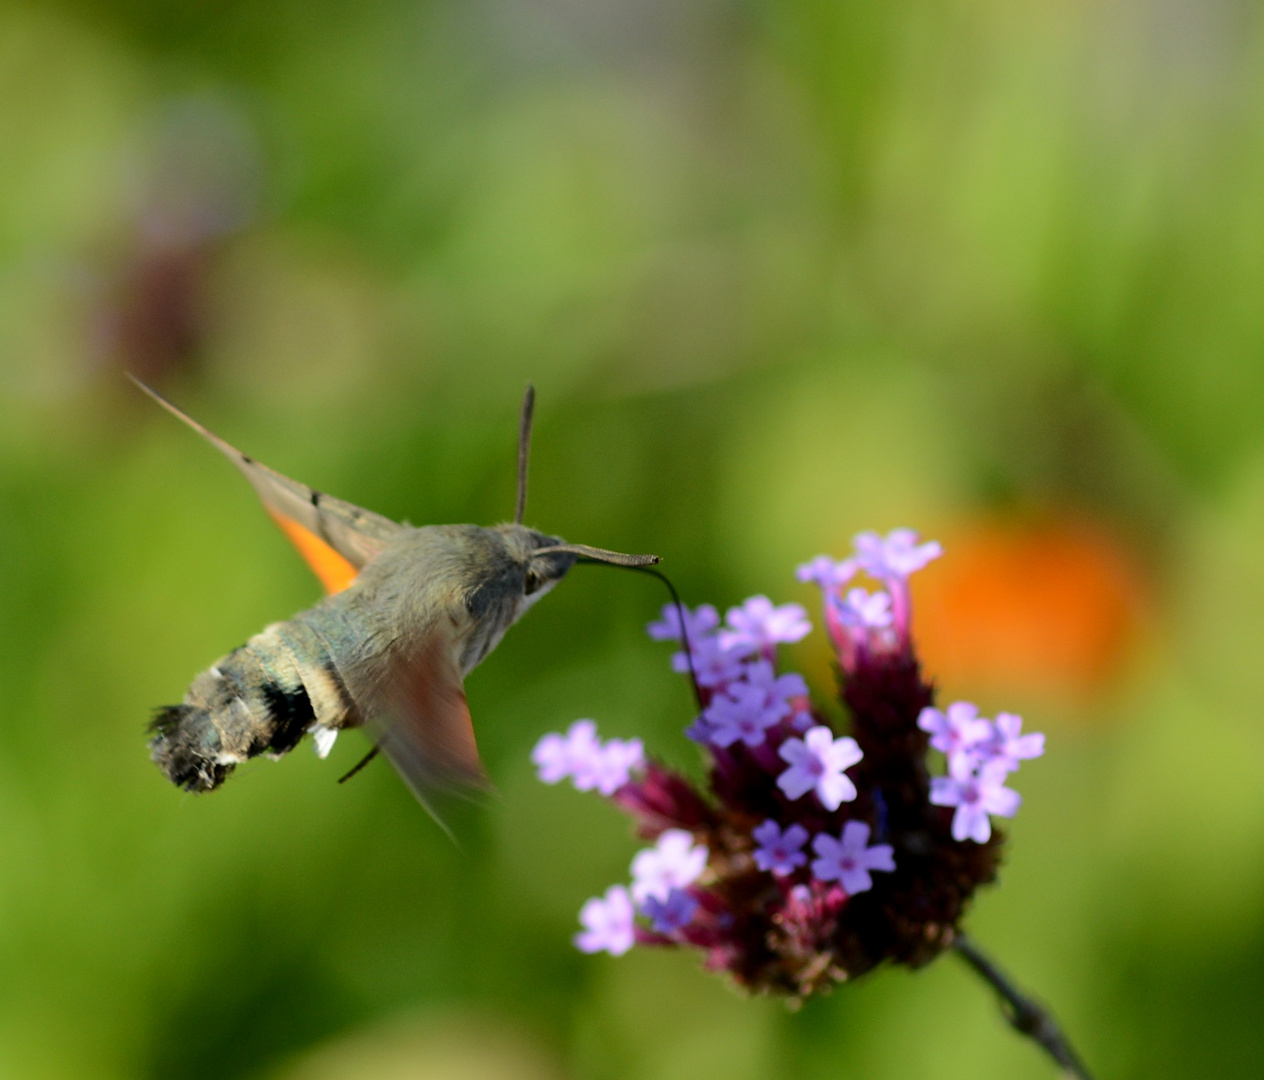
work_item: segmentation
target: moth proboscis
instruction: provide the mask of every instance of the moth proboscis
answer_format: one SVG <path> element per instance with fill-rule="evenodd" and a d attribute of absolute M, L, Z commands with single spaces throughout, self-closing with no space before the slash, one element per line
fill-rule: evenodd
<path fill-rule="evenodd" d="M 517 505 L 514 522 L 494 526 L 402 524 L 294 481 L 250 458 L 193 420 L 155 391 L 134 378 L 139 387 L 218 448 L 250 480 L 266 509 L 322 582 L 328 595 L 316 606 L 269 626 L 196 677 L 179 705 L 158 708 L 151 726 L 150 755 L 172 782 L 190 792 L 217 789 L 238 764 L 264 753 L 279 758 L 311 733 L 323 757 L 340 730 L 362 726 L 433 816 L 433 795 L 445 790 L 487 787 L 462 680 L 496 646 L 507 629 L 559 581 L 578 560 L 640 568 L 658 563 L 657 555 L 629 555 L 565 541 L 524 526 L 527 465 L 535 393 L 528 385 L 519 428 Z"/>

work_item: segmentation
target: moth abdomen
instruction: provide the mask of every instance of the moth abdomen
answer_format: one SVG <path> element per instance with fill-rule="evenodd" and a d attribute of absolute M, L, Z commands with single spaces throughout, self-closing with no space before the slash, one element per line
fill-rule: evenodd
<path fill-rule="evenodd" d="M 310 730 L 334 731 L 359 721 L 352 703 L 322 641 L 300 618 L 271 626 L 197 677 L 191 685 L 182 704 L 160 708 L 151 726 L 150 755 L 172 782 L 188 791 L 210 791 L 221 785 L 237 764 L 263 754 L 279 758 L 294 748 Z"/>
<path fill-rule="evenodd" d="M 285 687 L 276 682 L 260 686 L 260 693 L 275 723 L 269 736 L 268 744 L 258 751 L 280 755 L 286 753 L 295 747 L 307 731 L 317 723 L 311 700 L 305 688 L 301 683 L 296 687 Z"/>
<path fill-rule="evenodd" d="M 153 735 L 150 742 L 151 757 L 173 783 L 187 791 L 209 791 L 219 786 L 233 768 L 218 761 L 218 733 L 207 710 L 191 705 L 184 704 L 159 707 L 149 727 Z"/>

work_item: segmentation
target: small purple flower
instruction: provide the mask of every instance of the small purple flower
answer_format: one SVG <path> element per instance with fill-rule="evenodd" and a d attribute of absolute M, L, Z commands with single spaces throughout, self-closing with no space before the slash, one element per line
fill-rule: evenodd
<path fill-rule="evenodd" d="M 930 745 L 947 756 L 951 767 L 956 760 L 964 755 L 973 755 L 977 748 L 985 746 L 993 736 L 993 726 L 989 721 L 978 717 L 978 708 L 970 702 L 957 702 L 948 706 L 944 712 L 931 707 L 922 708 L 916 723 L 920 729 L 931 734 Z"/>
<path fill-rule="evenodd" d="M 705 713 L 696 718 L 684 731 L 685 736 L 691 740 L 704 746 L 713 744 L 714 727 Z"/>
<path fill-rule="evenodd" d="M 796 673 L 789 673 L 777 676 L 771 663 L 765 660 L 759 660 L 745 665 L 743 674 L 745 683 L 763 692 L 770 705 L 773 701 L 786 702 L 793 698 L 808 696 L 808 687 L 802 676 Z"/>
<path fill-rule="evenodd" d="M 682 605 L 684 616 L 684 629 L 692 646 L 718 627 L 719 617 L 714 605 L 702 604 L 692 612 Z M 652 640 L 682 640 L 680 613 L 674 603 L 663 606 L 661 620 L 646 625 L 647 632 Z"/>
<path fill-rule="evenodd" d="M 840 624 L 850 628 L 880 629 L 890 626 L 893 620 L 890 595 L 882 591 L 877 591 L 871 594 L 863 588 L 854 588 L 849 590 L 845 598 L 840 600 L 830 595 L 827 602 L 831 604 Z"/>
<path fill-rule="evenodd" d="M 593 786 L 604 796 L 612 795 L 629 781 L 631 772 L 644 766 L 645 758 L 642 741 L 638 739 L 626 740 L 612 739 L 607 741 L 592 761 L 585 775 L 585 780 L 591 780 Z M 585 790 L 580 784 L 578 772 L 576 778 L 576 787 Z"/>
<path fill-rule="evenodd" d="M 716 636 L 709 636 L 696 640 L 690 637 L 690 651 L 693 663 L 693 670 L 700 687 L 710 688 L 722 686 L 741 677 L 743 673 L 742 652 L 726 648 Z M 688 674 L 690 670 L 689 657 L 683 650 L 672 655 L 672 669 L 681 674 Z"/>
<path fill-rule="evenodd" d="M 672 888 L 684 888 L 698 879 L 705 869 L 709 853 L 705 845 L 695 845 L 693 835 L 686 830 L 670 829 L 663 832 L 653 848 L 644 849 L 635 856 L 631 865 L 633 898 L 641 905 L 650 895 L 665 901 Z"/>
<path fill-rule="evenodd" d="M 826 592 L 845 584 L 854 576 L 857 570 L 855 559 L 837 561 L 826 555 L 820 555 L 796 568 L 795 574 L 798 581 L 813 583 Z"/>
<path fill-rule="evenodd" d="M 755 652 L 769 652 L 779 643 L 791 643 L 799 641 L 811 631 L 811 624 L 803 607 L 793 603 L 775 607 L 767 596 L 758 595 L 748 599 L 739 607 L 730 608 L 725 617 L 729 629 L 720 631 L 719 640 L 724 647 L 748 655 Z"/>
<path fill-rule="evenodd" d="M 617 956 L 626 953 L 633 945 L 635 940 L 633 903 L 626 888 L 620 885 L 613 885 L 607 890 L 603 898 L 591 898 L 582 906 L 579 918 L 585 929 L 573 938 L 576 947 L 587 954 L 605 951 Z"/>
<path fill-rule="evenodd" d="M 686 926 L 691 922 L 699 905 L 697 900 L 681 888 L 671 888 L 664 900 L 652 895 L 648 896 L 641 905 L 641 913 L 650 919 L 654 930 L 660 933 L 669 934 Z"/>
<path fill-rule="evenodd" d="M 699 728 L 699 734 L 705 732 L 707 742 L 720 747 L 727 747 L 740 740 L 752 748 L 761 745 L 766 740 L 767 730 L 792 714 L 789 698 L 807 695 L 807 686 L 801 676 L 793 673 L 777 677 L 770 663 L 762 660 L 745 666 L 743 680 L 729 684 L 724 694 L 715 697 L 703 715 L 705 727 Z"/>
<path fill-rule="evenodd" d="M 1003 764 L 1008 772 L 1016 771 L 1021 760 L 1037 758 L 1043 754 L 1045 737 L 1042 733 L 1021 734 L 1022 718 L 1014 714 L 999 713 L 995 719 L 993 736 L 979 748 L 987 755 L 987 761 Z"/>
<path fill-rule="evenodd" d="M 892 846 L 884 844 L 868 846 L 870 827 L 863 822 L 850 821 L 845 824 L 839 839 L 823 833 L 813 839 L 813 848 L 818 857 L 812 862 L 812 873 L 820 881 L 837 881 L 850 896 L 871 889 L 873 884 L 870 871 L 890 872 L 895 870 Z"/>
<path fill-rule="evenodd" d="M 703 717 L 706 726 L 698 731 L 705 732 L 706 742 L 725 749 L 740 740 L 752 749 L 766 742 L 768 730 L 791 712 L 783 700 L 769 703 L 767 694 L 760 688 L 742 682 L 730 686 L 725 694 L 716 696 L 706 710 Z"/>
<path fill-rule="evenodd" d="M 918 545 L 918 535 L 913 529 L 894 529 L 884 538 L 871 531 L 862 532 L 853 539 L 856 551 L 855 561 L 858 567 L 871 577 L 881 580 L 904 579 L 943 554 L 942 547 L 936 540 Z"/>
<path fill-rule="evenodd" d="M 596 723 L 590 719 L 580 719 L 571 725 L 565 736 L 554 733 L 543 736 L 537 743 L 531 754 L 531 760 L 537 765 L 539 780 L 552 784 L 576 774 L 577 769 L 585 770 L 590 768 L 592 761 L 601 753 L 601 744 L 596 735 Z M 584 790 L 595 786 L 590 782 Z"/>
<path fill-rule="evenodd" d="M 844 774 L 844 770 L 860 761 L 864 755 L 852 737 L 835 738 L 829 727 L 819 726 L 809 730 L 802 739 L 788 738 L 779 748 L 779 755 L 791 765 L 778 777 L 777 784 L 790 799 L 797 799 L 814 790 L 822 804 L 828 810 L 836 810 L 842 802 L 855 800 L 857 792 L 851 780 Z"/>
<path fill-rule="evenodd" d="M 952 824 L 952 837 L 959 842 L 969 838 L 980 844 L 987 842 L 991 835 L 990 814 L 1012 818 L 1021 805 L 1021 796 L 1016 792 L 1003 786 L 1008 772 L 1003 762 L 989 763 L 975 772 L 959 759 L 959 763 L 948 777 L 932 778 L 929 802 L 939 806 L 957 807 Z"/>
<path fill-rule="evenodd" d="M 775 820 L 769 819 L 753 830 L 752 835 L 759 845 L 753 853 L 756 864 L 761 871 L 782 875 L 789 874 L 807 862 L 807 855 L 801 850 L 809 837 L 808 831 L 800 824 L 792 824 L 782 831 Z"/>

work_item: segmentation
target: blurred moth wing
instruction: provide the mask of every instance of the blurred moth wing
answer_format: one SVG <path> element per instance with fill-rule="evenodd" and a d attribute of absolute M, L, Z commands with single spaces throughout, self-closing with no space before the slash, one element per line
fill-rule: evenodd
<path fill-rule="evenodd" d="M 338 592 L 350 585 L 359 572 L 404 526 L 375 513 L 323 493 L 287 477 L 254 460 L 211 432 L 150 387 L 134 378 L 134 383 L 160 405 L 201 435 L 236 465 L 253 487 L 271 516 L 330 593 Z"/>
<path fill-rule="evenodd" d="M 191 792 L 217 788 L 237 764 L 259 755 L 283 756 L 310 732 L 325 752 L 337 731 L 363 725 L 428 811 L 437 792 L 486 786 L 462 679 L 494 648 L 506 630 L 581 558 L 635 566 L 655 564 L 657 557 L 628 555 L 567 543 L 523 526 L 527 454 L 533 398 L 529 387 L 520 431 L 518 521 L 489 528 L 470 525 L 411 527 L 320 492 L 267 468 L 207 430 L 150 388 L 139 387 L 213 444 L 245 474 L 270 514 L 322 582 L 328 594 L 319 604 L 259 633 L 194 679 L 182 704 L 159 708 L 152 726 L 151 756 L 173 782 Z"/>

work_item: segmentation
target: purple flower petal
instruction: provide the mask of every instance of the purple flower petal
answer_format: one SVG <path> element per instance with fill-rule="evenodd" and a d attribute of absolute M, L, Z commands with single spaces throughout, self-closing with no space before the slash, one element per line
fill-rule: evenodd
<path fill-rule="evenodd" d="M 853 559 L 837 561 L 826 555 L 821 555 L 796 568 L 795 575 L 798 581 L 814 583 L 823 590 L 828 591 L 846 584 L 856 574 L 858 567 Z"/>
<path fill-rule="evenodd" d="M 849 590 L 845 598 L 840 600 L 831 595 L 829 600 L 840 624 L 848 628 L 867 629 L 882 629 L 890 626 L 893 621 L 890 595 L 882 591 L 877 591 L 871 594 L 863 588 L 854 588 Z"/>
<path fill-rule="evenodd" d="M 974 772 L 961 769 L 949 776 L 932 779 L 929 801 L 935 805 L 957 807 L 952 826 L 952 836 L 959 841 L 969 838 L 981 843 L 986 842 L 992 833 L 988 814 L 1013 817 L 1021 803 L 1021 796 L 1016 792 L 1003 786 L 1008 772 L 1003 763 L 991 763 Z"/>
<path fill-rule="evenodd" d="M 700 606 L 691 613 L 687 607 L 682 607 L 685 618 L 684 627 L 691 645 L 695 645 L 719 626 L 719 615 L 712 605 L 705 604 Z M 682 640 L 680 614 L 675 603 L 664 605 L 661 620 L 647 624 L 647 633 L 653 640 Z"/>
<path fill-rule="evenodd" d="M 931 734 L 930 745 L 948 756 L 951 765 L 964 756 L 973 761 L 979 750 L 993 738 L 993 727 L 989 721 L 979 718 L 977 707 L 968 702 L 957 702 L 949 705 L 945 713 L 930 707 L 922 709 L 917 722 L 919 728 Z"/>
<path fill-rule="evenodd" d="M 695 844 L 693 834 L 685 830 L 669 829 L 660 835 L 655 847 L 642 850 L 634 858 L 631 865 L 632 880 L 632 897 L 641 904 L 651 895 L 665 901 L 672 888 L 684 888 L 698 879 L 705 869 L 709 853 L 705 845 Z"/>
<path fill-rule="evenodd" d="M 741 652 L 725 648 L 717 637 L 711 636 L 697 640 L 690 638 L 690 652 L 693 663 L 693 670 L 699 685 L 705 688 L 717 688 L 742 677 L 744 668 Z M 683 650 L 674 654 L 672 658 L 673 670 L 681 674 L 688 674 L 690 670 L 689 658 Z"/>
<path fill-rule="evenodd" d="M 870 576 L 880 580 L 905 579 L 911 574 L 942 555 L 942 547 L 938 542 L 932 541 L 919 545 L 917 533 L 909 529 L 894 529 L 884 538 L 872 531 L 862 532 L 854 538 L 856 553 L 855 560 L 860 569 Z"/>
<path fill-rule="evenodd" d="M 607 741 L 594 762 L 589 774 L 595 787 L 602 795 L 609 796 L 629 782 L 632 771 L 644 767 L 645 759 L 642 741 L 638 739 L 626 740 L 612 739 Z"/>
<path fill-rule="evenodd" d="M 838 840 L 827 834 L 819 834 L 813 841 L 813 848 L 818 857 L 812 862 L 812 873 L 820 881 L 838 881 L 849 896 L 872 888 L 871 871 L 891 871 L 895 869 L 892 846 L 886 844 L 867 846 L 871 828 L 863 822 L 849 821 L 844 826 Z"/>
<path fill-rule="evenodd" d="M 792 714 L 788 699 L 793 696 L 806 696 L 808 687 L 800 675 L 792 674 L 776 677 L 771 664 L 761 660 L 744 666 L 742 679 L 729 684 L 722 693 L 715 696 L 702 716 L 706 726 L 697 729 L 697 734 L 705 733 L 707 743 L 725 748 L 740 740 L 753 749 L 766 741 L 767 731 Z"/>
<path fill-rule="evenodd" d="M 797 604 L 788 604 L 775 607 L 767 597 L 760 595 L 748 599 L 739 607 L 730 608 L 725 617 L 729 629 L 720 631 L 719 640 L 725 648 L 747 654 L 768 651 L 780 643 L 791 643 L 800 640 L 810 632 L 811 624 L 803 607 Z"/>
<path fill-rule="evenodd" d="M 969 839 L 981 844 L 987 842 L 991 835 L 990 820 L 986 811 L 981 806 L 969 804 L 961 804 L 955 812 L 952 827 L 953 838 L 959 842 Z"/>
<path fill-rule="evenodd" d="M 591 772 L 601 753 L 601 743 L 596 734 L 596 723 L 590 719 L 582 719 L 574 722 L 567 731 L 566 735 L 550 734 L 541 738 L 532 752 L 532 761 L 537 765 L 539 778 L 546 783 L 555 783 L 569 776 L 574 778 L 575 786 L 581 790 L 587 790 L 596 785 L 590 778 Z"/>
<path fill-rule="evenodd" d="M 989 763 L 1003 764 L 1007 771 L 1012 772 L 1017 770 L 1021 761 L 1041 756 L 1044 751 L 1045 736 L 1041 733 L 1021 734 L 1022 719 L 1015 714 L 1001 713 L 996 716 L 992 738 L 982 747 L 982 759 Z"/>
<path fill-rule="evenodd" d="M 592 898 L 585 903 L 580 913 L 580 920 L 585 929 L 573 938 L 576 947 L 586 953 L 605 951 L 617 956 L 626 953 L 635 942 L 634 921 L 634 908 L 627 889 L 619 884 L 608 888 L 603 898 Z"/>
<path fill-rule="evenodd" d="M 779 749 L 779 755 L 790 764 L 790 768 L 786 770 L 778 777 L 777 783 L 789 799 L 796 800 L 814 789 L 825 769 L 817 756 L 810 751 L 802 740 L 795 738 L 787 739 Z"/>
<path fill-rule="evenodd" d="M 531 753 L 531 760 L 537 767 L 539 780 L 550 784 L 557 783 L 569 775 L 571 767 L 565 737 L 556 733 L 550 733 L 540 739 Z"/>
<path fill-rule="evenodd" d="M 779 874 L 789 874 L 807 862 L 807 855 L 801 850 L 810 835 L 802 825 L 792 824 L 783 831 L 775 821 L 769 819 L 753 830 L 752 835 L 759 845 L 752 854 L 759 870 Z"/>
<path fill-rule="evenodd" d="M 664 900 L 652 895 L 647 897 L 641 905 L 641 913 L 650 919 L 654 930 L 660 933 L 669 934 L 686 926 L 691 922 L 699 906 L 698 901 L 688 893 L 679 888 L 671 888 Z"/>
<path fill-rule="evenodd" d="M 855 800 L 857 792 L 853 783 L 843 771 L 860 761 L 864 755 L 851 737 L 835 738 L 828 727 L 818 726 L 809 730 L 802 739 L 788 738 L 779 749 L 779 755 L 791 766 L 778 777 L 777 784 L 790 799 L 797 799 L 813 789 L 824 807 L 835 811 L 842 802 Z"/>

